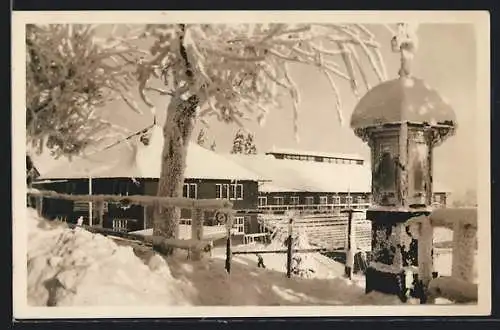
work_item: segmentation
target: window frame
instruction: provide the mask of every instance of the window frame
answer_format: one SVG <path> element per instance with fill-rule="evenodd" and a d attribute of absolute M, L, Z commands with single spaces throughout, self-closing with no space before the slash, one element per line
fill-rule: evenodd
<path fill-rule="evenodd" d="M 229 183 L 231 184 L 223 183 L 217 183 L 216 185 L 215 183 L 216 189 L 216 199 L 240 200 L 244 200 L 244 185 L 241 183 Z M 225 190 L 225 194 L 223 193 Z"/>
<path fill-rule="evenodd" d="M 298 196 L 290 196 L 290 205 L 300 205 L 300 197 Z"/>
<path fill-rule="evenodd" d="M 284 204 L 284 197 L 282 196 L 274 196 L 273 199 L 274 203 L 275 201 L 274 205 L 276 205 L 283 206 Z M 276 202 L 279 200 L 282 202 L 280 203 Z"/>
<path fill-rule="evenodd" d="M 238 235 L 239 234 L 245 234 L 245 217 L 243 216 L 235 216 L 234 219 L 233 228 L 236 229 Z"/>
<path fill-rule="evenodd" d="M 197 190 L 198 184 L 196 183 L 184 183 L 183 188 L 183 196 L 184 198 L 197 199 L 198 197 L 198 188 Z M 185 188 L 187 187 L 186 192 L 188 193 L 184 194 L 184 188 Z M 194 194 L 192 194 L 192 193 L 194 187 Z M 191 196 L 195 195 L 194 196 L 194 197 Z"/>
<path fill-rule="evenodd" d="M 128 230 L 128 219 L 121 219 L 117 218 L 112 220 L 112 226 L 113 230 L 117 231 L 126 230 L 124 231 Z M 118 223 L 118 225 L 115 225 L 115 223 Z"/>

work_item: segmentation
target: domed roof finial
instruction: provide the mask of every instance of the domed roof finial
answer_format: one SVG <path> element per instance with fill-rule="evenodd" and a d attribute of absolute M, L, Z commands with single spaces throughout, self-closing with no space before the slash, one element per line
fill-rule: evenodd
<path fill-rule="evenodd" d="M 396 28 L 398 28 L 396 33 L 393 37 L 391 41 L 392 47 L 393 52 L 399 52 L 401 55 L 401 67 L 399 71 L 400 77 L 410 77 L 412 74 L 411 70 L 411 66 L 414 55 L 417 48 L 418 40 L 416 32 L 418 25 L 414 24 L 402 23 L 398 23 Z"/>

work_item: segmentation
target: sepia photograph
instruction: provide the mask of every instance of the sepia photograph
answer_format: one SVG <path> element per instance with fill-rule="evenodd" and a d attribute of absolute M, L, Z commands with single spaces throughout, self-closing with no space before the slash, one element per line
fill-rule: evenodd
<path fill-rule="evenodd" d="M 223 12 L 192 12 L 13 12 L 13 155 L 13 278 L 14 318 L 53 318 L 283 316 L 488 315 L 491 307 L 490 196 L 490 128 L 489 16 L 487 12 Z"/>

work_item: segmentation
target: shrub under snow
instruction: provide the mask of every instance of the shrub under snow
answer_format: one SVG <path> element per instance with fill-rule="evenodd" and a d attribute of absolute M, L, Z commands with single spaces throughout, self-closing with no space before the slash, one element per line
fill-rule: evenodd
<path fill-rule="evenodd" d="M 104 236 L 91 233 L 79 228 L 71 229 L 62 223 L 52 222 L 39 218 L 34 210 L 29 210 L 27 215 L 29 228 L 28 247 L 28 304 L 36 306 L 44 306 L 147 305 L 184 305 L 188 303 L 186 297 L 188 293 L 183 291 L 188 285 L 173 278 L 165 260 L 156 254 L 150 258 L 147 265 L 136 256 L 130 246 L 119 246 L 112 240 Z"/>

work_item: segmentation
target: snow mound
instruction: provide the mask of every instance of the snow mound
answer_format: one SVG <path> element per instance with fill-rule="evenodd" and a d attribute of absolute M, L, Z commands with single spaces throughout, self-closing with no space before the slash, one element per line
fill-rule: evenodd
<path fill-rule="evenodd" d="M 113 240 L 101 235 L 91 233 L 80 228 L 70 229 L 64 223 L 50 222 L 37 216 L 35 210 L 29 209 L 27 214 L 28 226 L 28 304 L 35 306 L 74 306 L 83 305 L 87 306 L 166 305 L 186 305 L 189 288 L 181 289 L 187 285 L 172 277 L 169 267 L 163 258 L 155 254 L 149 260 L 147 265 L 134 254 L 132 247 L 117 245 Z"/>

